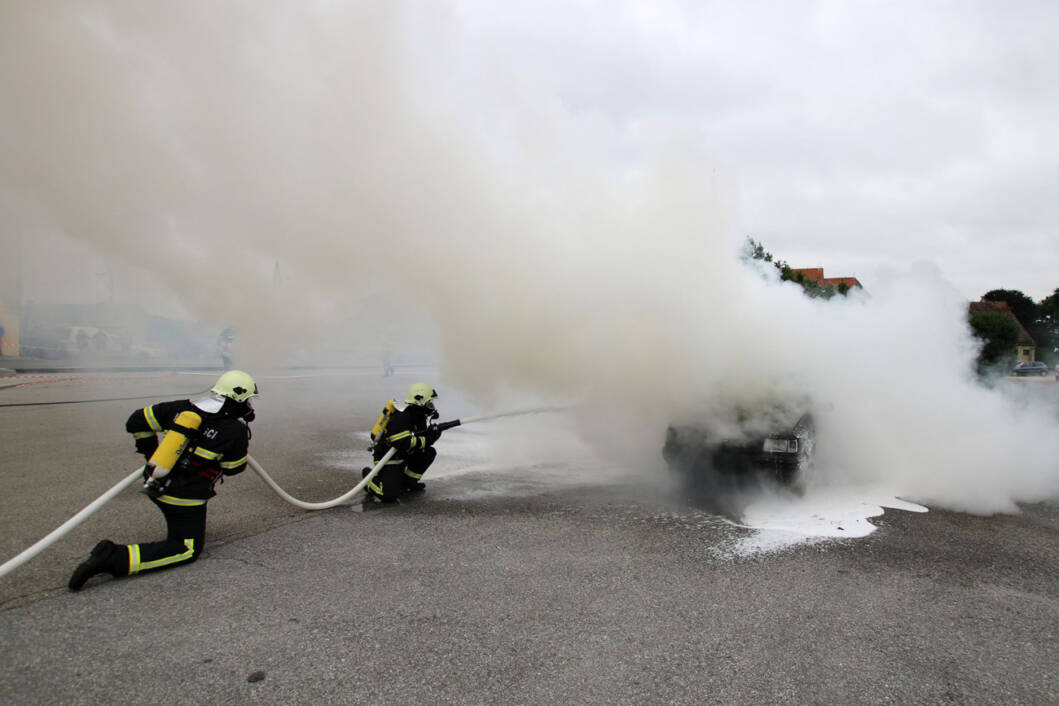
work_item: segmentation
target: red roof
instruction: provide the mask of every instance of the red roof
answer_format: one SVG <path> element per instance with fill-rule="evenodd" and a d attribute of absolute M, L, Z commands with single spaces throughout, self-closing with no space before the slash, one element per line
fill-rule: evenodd
<path fill-rule="evenodd" d="M 824 276 L 824 268 L 792 268 L 792 272 L 802 274 L 806 279 L 824 286 L 836 286 L 844 284 L 851 288 L 855 287 L 860 288 L 864 288 L 857 278 L 852 276 L 840 277 L 833 277 L 829 278 Z"/>

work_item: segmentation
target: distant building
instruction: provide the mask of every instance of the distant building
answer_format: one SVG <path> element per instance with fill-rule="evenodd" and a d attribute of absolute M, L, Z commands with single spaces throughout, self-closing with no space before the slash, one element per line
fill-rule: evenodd
<path fill-rule="evenodd" d="M 1009 307 L 1007 302 L 1001 301 L 983 301 L 971 302 L 969 306 L 969 316 L 990 312 L 998 312 L 1006 315 L 1014 321 L 1018 329 L 1019 335 L 1016 347 L 1017 361 L 1035 361 L 1036 343 Z"/>
<path fill-rule="evenodd" d="M 807 280 L 815 283 L 821 286 L 833 286 L 846 285 L 849 289 L 858 288 L 863 289 L 862 285 L 856 277 L 849 276 L 843 277 L 831 277 L 829 278 L 824 276 L 824 268 L 792 268 L 792 273 L 801 274 Z"/>

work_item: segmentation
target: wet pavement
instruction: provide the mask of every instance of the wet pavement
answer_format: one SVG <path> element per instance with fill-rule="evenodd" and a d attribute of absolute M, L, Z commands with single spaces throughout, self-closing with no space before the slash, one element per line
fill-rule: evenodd
<path fill-rule="evenodd" d="M 716 515 L 670 501 L 652 471 L 621 471 L 572 442 L 564 446 L 546 422 L 518 419 L 456 429 L 443 435 L 426 494 L 398 507 L 358 512 L 346 506 L 311 514 L 285 504 L 249 472 L 228 480 L 211 503 L 206 553 L 193 565 L 122 580 L 96 579 L 78 594 L 64 589 L 69 573 L 98 539 L 153 540 L 162 530 L 161 517 L 145 498 L 129 489 L 61 541 L 0 582 L 0 702 L 9 703 L 728 703 L 1055 703 L 1059 696 L 1059 505 L 1026 505 L 1020 515 L 980 517 L 931 509 L 927 514 L 890 510 L 872 520 L 879 530 L 863 538 L 792 543 L 778 550 L 744 554 L 731 551 L 755 533 Z M 131 471 L 137 464 L 123 422 L 139 401 L 87 402 L 125 396 L 164 399 L 204 389 L 208 376 L 137 373 L 0 390 L 0 403 L 83 402 L 0 408 L 1 549 L 5 560 L 30 545 Z M 304 500 L 329 500 L 353 486 L 367 458 L 364 435 L 385 399 L 419 378 L 404 373 L 385 379 L 371 370 L 265 377 L 250 452 L 285 489 Z"/>

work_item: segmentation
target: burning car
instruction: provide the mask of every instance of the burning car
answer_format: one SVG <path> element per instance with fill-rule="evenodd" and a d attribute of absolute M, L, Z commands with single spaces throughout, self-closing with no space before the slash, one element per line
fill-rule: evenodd
<path fill-rule="evenodd" d="M 813 461 L 816 438 L 813 417 L 803 404 L 780 404 L 756 411 L 737 410 L 731 415 L 693 424 L 671 425 L 667 428 L 663 456 L 672 472 L 681 477 L 689 487 L 708 490 L 736 486 L 745 481 L 773 480 L 785 485 L 795 485 L 802 479 Z"/>

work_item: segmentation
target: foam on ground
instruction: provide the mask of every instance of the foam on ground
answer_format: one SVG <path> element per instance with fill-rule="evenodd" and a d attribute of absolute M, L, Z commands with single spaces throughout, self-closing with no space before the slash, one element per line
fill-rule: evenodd
<path fill-rule="evenodd" d="M 802 495 L 766 495 L 754 500 L 745 509 L 738 525 L 755 531 L 751 534 L 719 549 L 721 555 L 733 557 L 748 557 L 782 551 L 801 545 L 809 545 L 832 539 L 849 539 L 866 537 L 878 529 L 869 519 L 881 516 L 887 508 L 916 512 L 928 512 L 926 507 L 901 499 L 882 488 L 848 486 L 844 487 L 811 487 Z"/>

